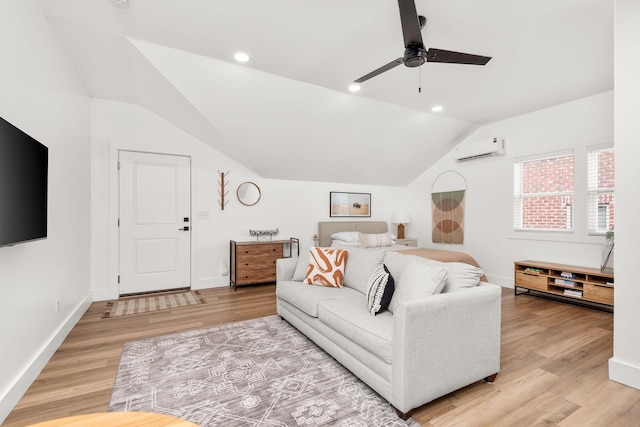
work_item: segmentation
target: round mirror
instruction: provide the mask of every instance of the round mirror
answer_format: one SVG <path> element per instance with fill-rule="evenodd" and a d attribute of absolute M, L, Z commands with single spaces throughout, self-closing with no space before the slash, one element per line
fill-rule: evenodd
<path fill-rule="evenodd" d="M 240 202 L 241 203 L 246 206 L 252 206 L 258 203 L 261 197 L 261 192 L 259 188 L 255 183 L 251 182 L 244 182 L 238 186 L 237 191 L 237 197 Z"/>

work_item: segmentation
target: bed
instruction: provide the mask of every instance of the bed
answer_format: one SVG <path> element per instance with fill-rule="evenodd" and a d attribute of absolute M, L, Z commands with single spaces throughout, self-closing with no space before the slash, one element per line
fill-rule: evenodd
<path fill-rule="evenodd" d="M 388 232 L 388 226 L 386 222 L 382 221 L 331 221 L 331 222 L 318 222 L 318 242 L 320 247 L 330 247 L 332 244 L 332 234 L 340 232 L 359 232 L 365 234 L 379 234 Z M 390 246 L 386 250 L 396 250 L 408 255 L 415 255 L 443 262 L 461 262 L 480 267 L 477 261 L 470 255 L 463 252 L 426 248 L 409 248 L 405 246 Z M 484 275 L 479 279 L 486 282 L 488 278 Z"/>

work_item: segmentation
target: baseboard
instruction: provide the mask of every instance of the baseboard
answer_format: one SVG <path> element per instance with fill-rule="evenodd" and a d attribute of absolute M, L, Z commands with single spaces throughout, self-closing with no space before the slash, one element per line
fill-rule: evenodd
<path fill-rule="evenodd" d="M 192 281 L 191 289 L 196 290 L 222 287 L 229 286 L 229 276 L 221 276 L 219 277 L 203 279 L 199 279 L 195 281 Z"/>
<path fill-rule="evenodd" d="M 513 289 L 514 285 L 513 278 L 513 276 L 507 277 L 489 274 L 485 273 L 486 276 L 489 282 L 490 283 Z"/>
<path fill-rule="evenodd" d="M 69 333 L 77 323 L 93 301 L 91 292 L 85 299 L 78 304 L 73 312 L 69 315 L 47 343 L 42 348 L 40 352 L 34 356 L 32 360 L 16 382 L 11 386 L 5 395 L 0 398 L 0 424 L 2 424 L 6 418 L 43 369 Z"/>
<path fill-rule="evenodd" d="M 611 380 L 640 390 L 640 367 L 623 362 L 613 357 L 609 361 L 609 377 Z"/>
<path fill-rule="evenodd" d="M 191 285 L 191 290 L 198 290 L 212 288 L 224 287 L 229 286 L 229 280 L 228 276 L 215 277 L 217 278 L 200 279 L 193 281 Z M 117 288 L 102 288 L 98 289 L 93 289 L 93 302 L 106 301 L 116 299 L 119 297 Z"/>
<path fill-rule="evenodd" d="M 99 289 L 92 289 L 93 295 L 93 301 L 96 302 L 102 301 L 106 301 L 118 298 L 118 293 L 117 289 L 105 288 Z"/>

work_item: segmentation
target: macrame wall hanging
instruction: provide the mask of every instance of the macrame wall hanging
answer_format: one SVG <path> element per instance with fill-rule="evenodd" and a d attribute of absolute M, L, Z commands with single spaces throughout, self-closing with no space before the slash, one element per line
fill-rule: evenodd
<path fill-rule="evenodd" d="M 431 191 L 432 215 L 432 243 L 461 244 L 464 242 L 464 223 L 465 195 L 467 187 L 467 183 L 463 175 L 456 171 L 451 170 L 447 170 L 438 175 L 433 183 Z"/>

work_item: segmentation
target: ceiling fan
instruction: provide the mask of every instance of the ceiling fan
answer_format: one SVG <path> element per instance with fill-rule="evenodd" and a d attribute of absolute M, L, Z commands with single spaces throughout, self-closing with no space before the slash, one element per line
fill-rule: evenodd
<path fill-rule="evenodd" d="M 421 33 L 426 23 L 426 18 L 417 14 L 414 0 L 398 0 L 401 22 L 403 33 L 405 48 L 404 56 L 394 60 L 354 81 L 356 83 L 361 83 L 404 63 L 408 67 L 418 67 L 427 62 L 434 62 L 460 64 L 484 65 L 492 58 L 490 57 L 433 48 L 425 49 Z"/>

